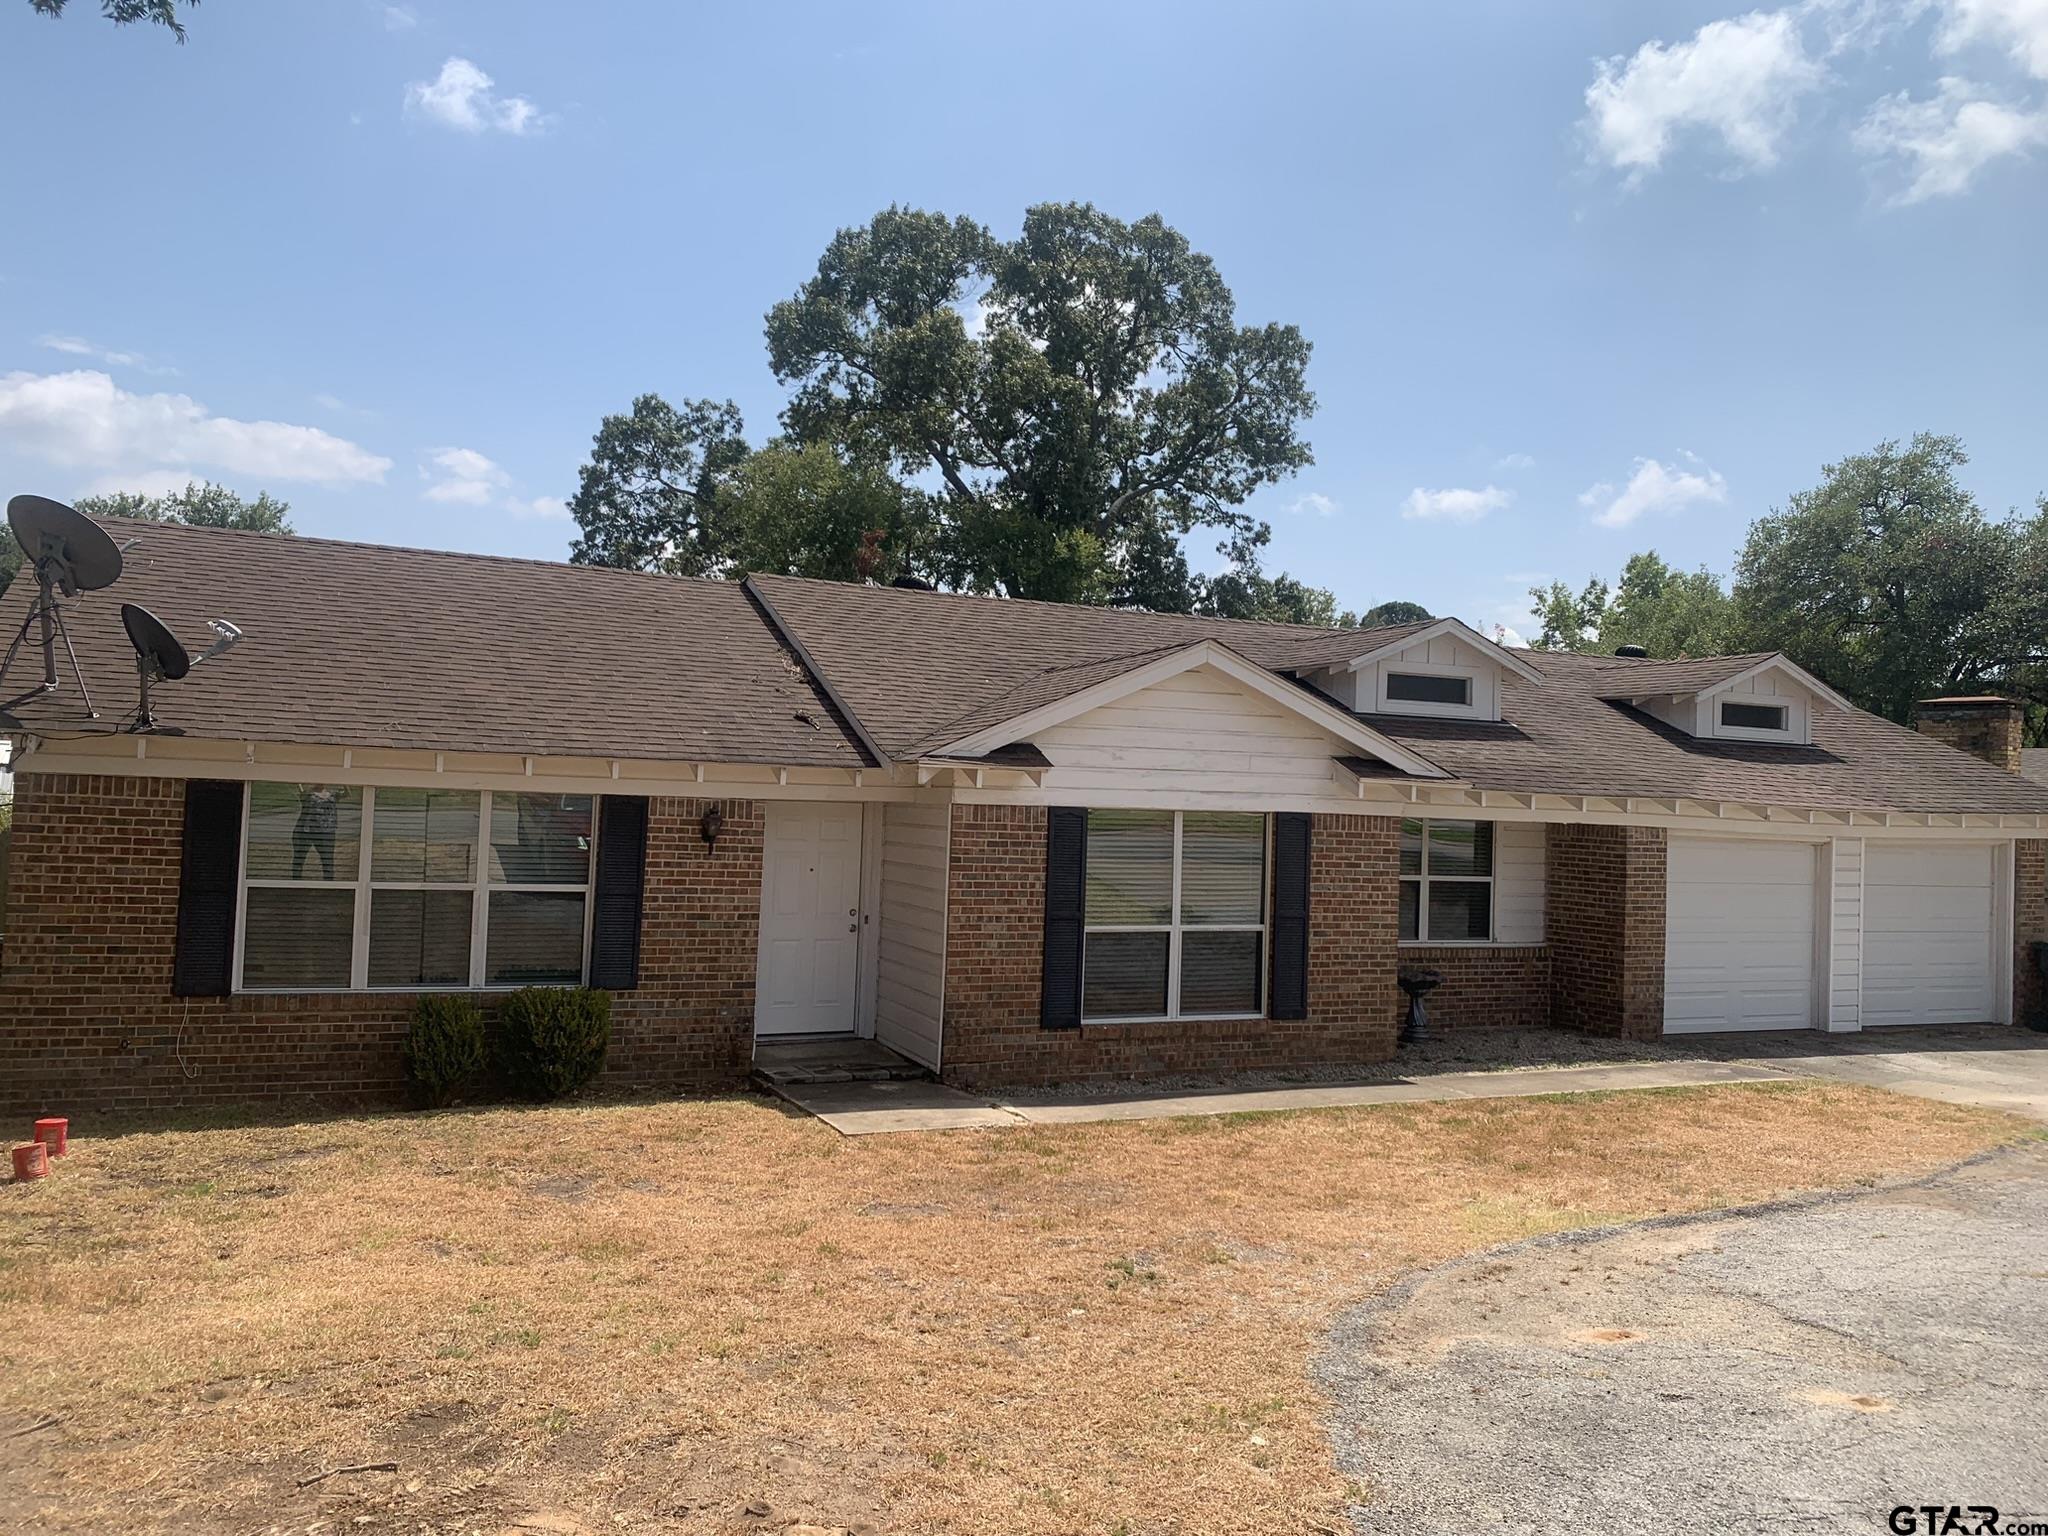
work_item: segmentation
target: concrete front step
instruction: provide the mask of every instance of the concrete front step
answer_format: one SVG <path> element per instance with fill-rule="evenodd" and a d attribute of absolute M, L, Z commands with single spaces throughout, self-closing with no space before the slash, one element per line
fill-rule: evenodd
<path fill-rule="evenodd" d="M 761 1042 L 755 1048 L 753 1079 L 771 1090 L 826 1084 L 929 1081 L 932 1075 L 926 1068 L 868 1039 L 832 1038 Z"/>

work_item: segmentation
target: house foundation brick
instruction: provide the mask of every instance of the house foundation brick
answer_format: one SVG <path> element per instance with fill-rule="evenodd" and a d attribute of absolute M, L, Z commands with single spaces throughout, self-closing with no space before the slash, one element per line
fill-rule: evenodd
<path fill-rule="evenodd" d="M 1429 1028 L 1539 1028 L 1549 1025 L 1551 1012 L 1550 955 L 1547 945 L 1452 945 L 1404 945 L 1399 952 L 1401 970 L 1432 969 L 1444 977 L 1441 985 L 1426 997 Z M 1406 1017 L 1406 997 L 1397 997 L 1397 1021 Z"/>
<path fill-rule="evenodd" d="M 1596 1035 L 1634 1039 L 1657 1039 L 1663 1028 L 1667 845 L 1662 828 L 1551 823 L 1546 833 L 1546 932 L 1550 957 L 1550 1022 Z"/>
<path fill-rule="evenodd" d="M 2034 946 L 2048 942 L 2048 839 L 2027 839 L 2014 844 L 2015 897 L 2014 1012 L 2014 1022 L 2048 1026 L 2048 980 L 2044 980 Z"/>
<path fill-rule="evenodd" d="M 398 1102 L 405 1092 L 400 1052 L 413 994 L 358 993 L 179 998 L 171 996 L 185 781 L 167 778 L 26 774 L 17 780 L 4 951 L 0 951 L 0 1112 L 150 1112 L 209 1105 L 311 1101 L 334 1105 Z M 703 845 L 697 822 L 709 801 L 676 798 L 651 801 L 640 987 L 614 997 L 613 1040 L 603 1080 L 607 1087 L 665 1090 L 735 1086 L 745 1079 L 750 1059 L 763 826 L 758 803 L 719 801 L 726 826 L 714 850 Z"/>
<path fill-rule="evenodd" d="M 992 1089 L 1170 1073 L 1226 1073 L 1303 1066 L 1366 1064 L 1387 1059 L 1394 1051 L 1397 908 L 1397 821 L 1386 818 L 1317 814 L 1311 819 L 1308 1019 L 1197 1020 L 1043 1029 L 1039 1023 L 1044 927 L 1047 812 L 1039 807 L 955 805 L 951 813 L 943 1078 L 963 1086 Z"/>

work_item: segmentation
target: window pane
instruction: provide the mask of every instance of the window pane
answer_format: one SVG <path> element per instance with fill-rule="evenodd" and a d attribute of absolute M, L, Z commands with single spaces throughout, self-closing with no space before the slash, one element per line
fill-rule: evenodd
<path fill-rule="evenodd" d="M 1430 821 L 1429 826 L 1429 875 L 1491 875 L 1493 868 L 1493 823 L 1489 821 Z"/>
<path fill-rule="evenodd" d="M 1395 672 L 1387 674 L 1387 696 L 1389 700 L 1458 705 L 1469 705 L 1471 701 L 1471 679 L 1463 677 Z"/>
<path fill-rule="evenodd" d="M 1492 883 L 1479 881 L 1432 881 L 1429 887 L 1429 936 L 1432 941 L 1485 940 L 1491 936 Z"/>
<path fill-rule="evenodd" d="M 1263 920 L 1265 820 L 1261 814 L 1184 813 L 1182 829 L 1181 922 L 1185 924 L 1259 923 Z"/>
<path fill-rule="evenodd" d="M 1770 706 L 1724 701 L 1721 708 L 1722 725 L 1741 728 L 1780 731 L 1786 729 L 1788 710 L 1783 706 Z"/>
<path fill-rule="evenodd" d="M 250 786 L 247 873 L 250 878 L 350 881 L 357 879 L 361 831 L 362 789 L 328 784 L 255 783 Z"/>
<path fill-rule="evenodd" d="M 1402 821 L 1400 835 L 1400 861 L 1399 872 L 1404 875 L 1417 875 L 1421 873 L 1423 830 L 1424 824 L 1419 820 L 1410 819 Z"/>
<path fill-rule="evenodd" d="M 346 988 L 351 982 L 355 891 L 351 889 L 254 887 L 247 891 L 242 984 L 248 988 Z"/>
<path fill-rule="evenodd" d="M 495 892 L 490 897 L 487 919 L 486 982 L 493 985 L 576 984 L 583 978 L 584 896 L 582 892 Z"/>
<path fill-rule="evenodd" d="M 593 797 L 585 795 L 511 794 L 499 792 L 492 796 L 490 881 L 507 884 L 544 883 L 587 884 L 592 830 Z"/>
<path fill-rule="evenodd" d="M 1259 1013 L 1262 936 L 1260 932 L 1189 932 L 1183 934 L 1180 1009 L 1184 1015 Z"/>
<path fill-rule="evenodd" d="M 1086 881 L 1086 921 L 1090 926 L 1165 923 L 1171 921 L 1173 841 L 1173 814 L 1141 811 L 1100 810 L 1089 812 Z"/>
<path fill-rule="evenodd" d="M 468 986 L 470 974 L 472 894 L 468 891 L 373 890 L 367 979 L 371 986 Z M 382 796 L 380 792 L 377 817 L 382 817 Z"/>
<path fill-rule="evenodd" d="M 1163 932 L 1111 933 L 1090 932 L 1085 942 L 1083 1015 L 1086 1019 L 1163 1015 L 1166 1011 L 1168 934 Z"/>
<path fill-rule="evenodd" d="M 1419 938 L 1420 880 L 1404 880 L 1400 883 L 1398 939 L 1411 941 Z"/>
<path fill-rule="evenodd" d="M 473 884 L 480 797 L 475 791 L 378 788 L 373 815 L 372 880 Z"/>

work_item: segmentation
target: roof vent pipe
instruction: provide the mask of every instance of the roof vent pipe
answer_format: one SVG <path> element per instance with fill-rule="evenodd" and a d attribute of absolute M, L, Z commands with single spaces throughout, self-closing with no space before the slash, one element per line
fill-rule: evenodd
<path fill-rule="evenodd" d="M 1615 648 L 1613 653 L 1616 657 L 1636 659 L 1648 658 L 1650 654 L 1646 647 L 1636 644 L 1625 644 Z"/>

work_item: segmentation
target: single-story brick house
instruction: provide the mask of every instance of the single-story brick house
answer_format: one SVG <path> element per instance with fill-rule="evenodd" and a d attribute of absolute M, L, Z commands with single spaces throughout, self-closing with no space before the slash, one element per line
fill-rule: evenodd
<path fill-rule="evenodd" d="M 2018 707 L 1994 698 L 1930 702 L 1915 733 L 1863 713 L 1780 654 L 1680 660 L 1510 652 L 1454 620 L 1343 632 L 770 577 L 737 583 L 141 523 L 121 582 L 75 602 L 71 631 L 104 719 L 88 720 L 72 687 L 18 709 L 13 860 L 0 967 L 0 1098 L 16 1110 L 395 1093 L 404 1020 L 417 993 L 586 980 L 616 993 L 612 1081 L 667 1090 L 741 1082 L 759 1040 L 812 1033 L 868 1036 L 961 1085 L 1015 1085 L 1153 1071 L 1375 1062 L 1394 1052 L 1403 967 L 1439 970 L 1438 1024 L 1561 1025 L 1610 1035 L 2012 1020 L 2044 1005 L 2025 945 L 2048 934 L 2048 789 L 2020 774 Z M 134 667 L 116 612 L 140 602 L 190 636 L 221 615 L 248 632 L 239 650 L 155 691 L 155 729 L 132 730 Z M 18 581 L 0 609 L 15 624 L 29 595 Z"/>

